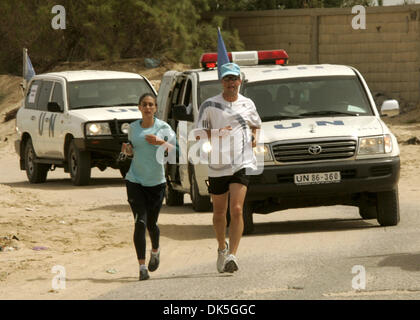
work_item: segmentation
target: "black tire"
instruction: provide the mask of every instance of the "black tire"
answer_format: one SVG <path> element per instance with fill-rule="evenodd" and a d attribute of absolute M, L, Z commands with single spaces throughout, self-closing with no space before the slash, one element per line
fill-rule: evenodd
<path fill-rule="evenodd" d="M 79 150 L 72 140 L 69 147 L 68 154 L 67 162 L 68 160 L 68 166 L 72 183 L 77 186 L 87 185 L 89 183 L 91 174 L 91 157 L 89 152 Z"/>
<path fill-rule="evenodd" d="M 31 139 L 28 139 L 25 145 L 24 157 L 26 173 L 30 183 L 44 183 L 46 180 L 48 172 L 50 165 L 46 164 L 35 163 L 36 154 L 35 153 Z"/>
<path fill-rule="evenodd" d="M 359 207 L 359 213 L 362 218 L 362 219 L 366 220 L 371 219 L 377 219 L 377 207 L 373 205 L 371 205 L 361 204 Z"/>
<path fill-rule="evenodd" d="M 184 194 L 181 192 L 174 190 L 170 185 L 168 181 L 167 184 L 165 196 L 165 199 L 166 205 L 171 206 L 182 206 L 184 203 Z"/>
<path fill-rule="evenodd" d="M 377 193 L 377 207 L 378 215 L 377 220 L 381 226 L 394 226 L 398 224 L 400 220 L 398 188 L 390 191 L 380 192 Z"/>
<path fill-rule="evenodd" d="M 207 212 L 212 211 L 212 202 L 211 204 L 210 196 L 201 196 L 198 191 L 198 188 L 194 172 L 191 173 L 190 185 L 191 183 L 190 191 L 190 195 L 193 209 L 197 212 Z"/>
<path fill-rule="evenodd" d="M 253 215 L 253 206 L 252 202 L 245 202 L 243 208 L 243 216 L 244 228 L 243 235 L 252 234 L 254 230 Z M 226 216 L 227 223 L 227 227 L 229 227 L 231 222 L 230 209 L 229 204 L 228 206 Z"/>

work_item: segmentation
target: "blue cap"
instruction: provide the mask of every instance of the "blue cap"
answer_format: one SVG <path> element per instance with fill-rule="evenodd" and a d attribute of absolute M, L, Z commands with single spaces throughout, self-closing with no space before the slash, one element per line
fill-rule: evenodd
<path fill-rule="evenodd" d="M 226 63 L 221 66 L 221 78 L 226 77 L 224 76 L 231 75 L 240 76 L 240 68 L 237 64 L 233 63 Z"/>

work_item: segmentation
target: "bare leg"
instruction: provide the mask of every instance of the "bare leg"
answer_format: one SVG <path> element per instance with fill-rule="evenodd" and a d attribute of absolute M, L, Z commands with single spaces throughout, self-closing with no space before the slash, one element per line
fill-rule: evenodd
<path fill-rule="evenodd" d="M 247 190 L 247 186 L 237 183 L 233 183 L 229 185 L 230 195 L 230 213 L 231 219 L 229 231 L 229 242 L 230 253 L 236 256 L 236 252 L 239 246 L 240 239 L 241 239 L 244 227 L 243 218 L 243 206 Z"/>
<path fill-rule="evenodd" d="M 228 197 L 229 193 L 227 192 L 221 195 L 217 195 L 211 194 L 213 205 L 213 226 L 215 231 L 219 249 L 221 250 L 225 249 L 226 229 L 226 215 L 228 204 Z"/>

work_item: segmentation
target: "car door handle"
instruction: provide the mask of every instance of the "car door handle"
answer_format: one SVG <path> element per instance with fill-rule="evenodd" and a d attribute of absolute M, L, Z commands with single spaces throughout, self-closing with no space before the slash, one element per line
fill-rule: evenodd
<path fill-rule="evenodd" d="M 49 118 L 45 118 L 45 122 L 49 122 Z"/>
<path fill-rule="evenodd" d="M 34 120 L 37 118 L 34 116 L 35 115 L 31 116 L 31 118 L 29 119 Z"/>

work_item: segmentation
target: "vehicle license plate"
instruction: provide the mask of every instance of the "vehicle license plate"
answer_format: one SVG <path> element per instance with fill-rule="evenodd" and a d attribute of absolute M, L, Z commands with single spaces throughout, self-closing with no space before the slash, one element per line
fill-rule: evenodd
<path fill-rule="evenodd" d="M 339 171 L 335 172 L 332 172 L 314 173 L 294 174 L 294 180 L 295 184 L 299 185 L 316 184 L 335 183 L 339 183 L 341 180 L 341 176 Z"/>

